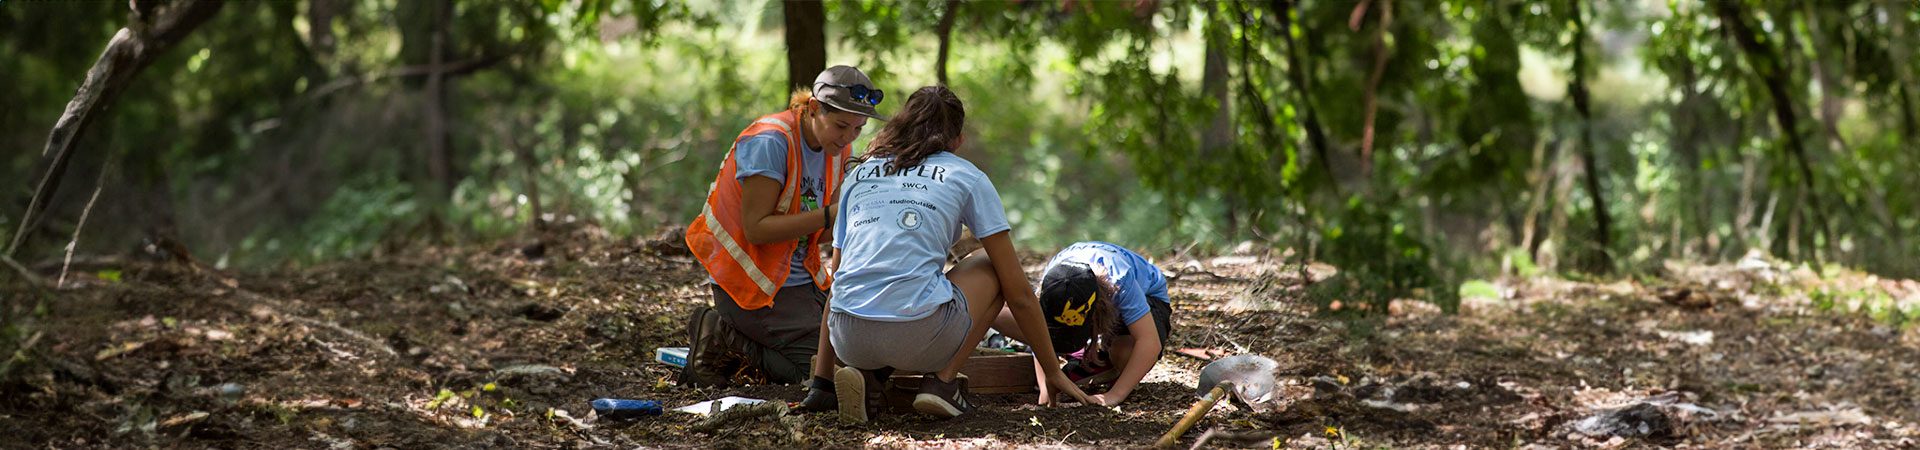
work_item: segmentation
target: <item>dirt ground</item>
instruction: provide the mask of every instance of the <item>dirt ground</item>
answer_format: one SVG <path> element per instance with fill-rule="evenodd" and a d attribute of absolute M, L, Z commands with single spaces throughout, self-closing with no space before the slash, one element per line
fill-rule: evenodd
<path fill-rule="evenodd" d="M 864 426 L 848 426 L 825 414 L 735 424 L 711 433 L 694 432 L 698 417 L 675 413 L 622 423 L 593 417 L 588 401 L 603 397 L 658 400 L 672 407 L 732 395 L 796 402 L 800 387 L 757 385 L 717 390 L 675 387 L 674 368 L 651 362 L 654 347 L 685 345 L 682 324 L 689 310 L 708 301 L 701 271 L 672 236 L 622 241 L 583 231 L 549 238 L 538 250 L 515 244 L 431 251 L 290 270 L 222 274 L 173 265 L 127 262 L 83 269 L 67 289 L 47 293 L 10 280 L 0 293 L 22 339 L 0 345 L 12 357 L 0 371 L 0 447 L 554 448 L 595 447 L 714 448 L 743 447 L 1147 447 L 1191 406 L 1200 359 L 1169 353 L 1141 388 L 1120 407 L 1032 407 L 1030 395 L 983 395 L 979 412 L 949 421 L 892 413 Z M 1660 276 L 1601 284 L 1542 278 L 1495 282 L 1498 298 L 1470 298 L 1455 315 L 1413 302 L 1396 302 L 1392 319 L 1352 321 L 1317 316 L 1304 284 L 1334 269 L 1303 270 L 1264 255 L 1166 259 L 1175 305 L 1172 348 L 1210 348 L 1266 355 L 1279 361 L 1283 390 L 1271 411 L 1253 412 L 1222 405 L 1180 442 L 1184 448 L 1211 430 L 1207 447 L 1378 448 L 1674 447 L 1679 448 L 1920 448 L 1920 327 L 1902 326 L 1841 306 L 1817 309 L 1807 287 L 1877 291 L 1909 307 L 1920 307 L 1920 285 L 1853 274 L 1826 277 L 1763 260 L 1716 266 L 1672 265 Z M 1584 434 L 1583 419 L 1637 404 L 1645 416 L 1623 437 Z"/>

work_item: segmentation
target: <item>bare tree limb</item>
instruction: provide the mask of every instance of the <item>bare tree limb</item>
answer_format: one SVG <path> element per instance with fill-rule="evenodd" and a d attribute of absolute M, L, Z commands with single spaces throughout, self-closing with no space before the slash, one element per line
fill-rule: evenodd
<path fill-rule="evenodd" d="M 134 3 L 138 8 L 132 13 L 129 25 L 115 34 L 52 129 L 41 158 L 52 157 L 52 162 L 38 185 L 19 226 L 4 254 L 9 257 L 15 254 L 48 206 L 72 157 L 79 138 L 90 124 L 109 106 L 140 71 L 215 14 L 226 3 L 212 0 L 187 0 L 163 5 L 158 2 Z"/>
<path fill-rule="evenodd" d="M 56 289 L 63 288 L 74 254 L 77 249 L 79 239 L 92 210 L 96 204 L 101 192 L 104 187 L 108 174 L 113 166 L 110 162 L 107 167 L 101 170 L 96 183 L 96 187 L 83 210 L 78 222 L 75 227 L 72 238 L 66 249 L 66 253 L 61 271 L 55 285 Z"/>
<path fill-rule="evenodd" d="M 1360 160 L 1362 178 L 1371 178 L 1372 150 L 1375 141 L 1379 86 L 1383 79 L 1390 52 L 1386 39 L 1393 17 L 1393 10 L 1391 0 L 1379 0 L 1381 11 L 1373 42 L 1373 50 L 1375 54 L 1374 64 L 1364 96 L 1364 119 Z M 1370 2 L 1365 2 L 1356 7 L 1349 26 L 1357 31 L 1361 19 L 1363 18 Z"/>
<path fill-rule="evenodd" d="M 28 284 L 37 287 L 42 287 L 47 285 L 44 279 L 26 267 L 9 257 L 4 255 L 0 255 L 0 265 L 4 265 L 11 269 L 24 281 Z"/>

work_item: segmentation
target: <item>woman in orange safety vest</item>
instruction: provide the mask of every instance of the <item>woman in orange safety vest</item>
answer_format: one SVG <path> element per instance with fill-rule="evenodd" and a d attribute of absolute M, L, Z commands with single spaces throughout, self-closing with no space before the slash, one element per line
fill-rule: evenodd
<path fill-rule="evenodd" d="M 763 372 L 772 383 L 797 383 L 812 375 L 815 383 L 831 384 L 832 354 L 820 332 L 832 274 L 822 268 L 820 246 L 834 220 L 830 212 L 852 144 L 871 118 L 884 120 L 875 109 L 885 96 L 863 72 L 851 66 L 834 66 L 820 73 L 810 88 L 795 90 L 786 110 L 761 117 L 740 133 L 713 183 L 702 211 L 685 233 L 689 247 L 711 277 L 713 306 L 695 309 L 687 324 L 691 349 L 680 382 L 700 386 L 726 386 L 742 364 Z M 831 395 L 809 399 L 809 404 L 831 400 Z M 816 404 L 817 409 L 832 410 L 833 404 Z"/>

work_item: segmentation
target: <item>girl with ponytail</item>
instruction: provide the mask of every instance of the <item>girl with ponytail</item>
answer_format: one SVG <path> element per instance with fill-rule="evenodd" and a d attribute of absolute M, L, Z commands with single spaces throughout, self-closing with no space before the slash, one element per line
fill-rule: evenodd
<path fill-rule="evenodd" d="M 839 211 L 833 227 L 835 281 L 827 322 L 832 349 L 846 366 L 834 373 L 833 386 L 841 419 L 859 424 L 879 409 L 882 382 L 895 369 L 927 373 L 912 404 L 918 412 L 941 417 L 955 417 L 973 408 L 966 394 L 966 379 L 956 375 L 1003 309 L 1025 336 L 1042 336 L 1048 332 L 1040 304 L 1017 259 L 1002 203 L 990 180 L 975 165 L 951 153 L 963 144 L 964 105 L 953 92 L 942 86 L 928 86 L 915 91 L 870 144 L 866 160 L 849 170 L 835 206 Z M 1046 384 L 1084 403 L 1095 403 L 1063 373 L 1056 358 L 1038 358 Z M 963 226 L 979 236 L 987 254 L 969 257 L 942 273 L 948 250 L 961 236 Z M 1035 354 L 1055 355 L 1049 340 L 1031 342 Z"/>

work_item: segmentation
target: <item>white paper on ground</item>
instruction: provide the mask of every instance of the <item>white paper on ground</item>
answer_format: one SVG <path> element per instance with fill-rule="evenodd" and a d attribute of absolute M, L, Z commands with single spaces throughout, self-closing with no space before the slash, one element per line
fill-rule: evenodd
<path fill-rule="evenodd" d="M 705 401 L 689 405 L 674 409 L 674 411 L 684 412 L 704 416 L 709 414 L 712 410 L 712 404 L 718 402 L 722 411 L 736 406 L 756 404 L 765 402 L 765 400 L 741 397 L 737 396 L 729 396 L 723 398 Z"/>

